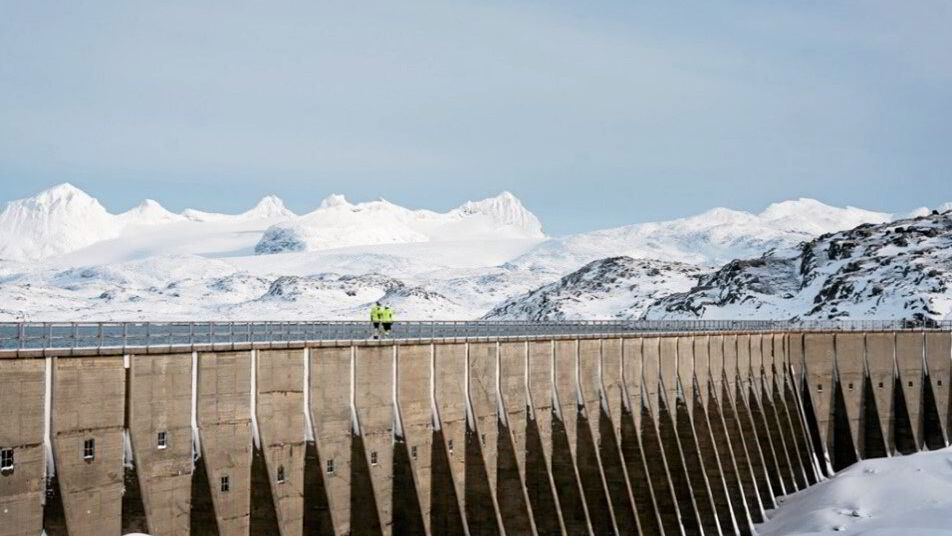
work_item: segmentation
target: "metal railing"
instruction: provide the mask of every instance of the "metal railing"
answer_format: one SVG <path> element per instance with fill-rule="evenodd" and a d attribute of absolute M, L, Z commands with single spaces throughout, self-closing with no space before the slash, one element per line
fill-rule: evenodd
<path fill-rule="evenodd" d="M 368 339 L 374 334 L 369 322 L 358 321 L 208 322 L 86 322 L 64 323 L 54 322 L 0 323 L 0 351 L 43 350 L 113 349 L 161 347 L 171 348 L 224 345 L 257 345 L 279 343 L 304 343 L 323 341 Z M 902 320 L 814 321 L 698 320 L 644 321 L 548 321 L 544 322 L 479 320 L 475 321 L 405 321 L 395 323 L 388 338 L 403 339 L 596 335 L 614 335 L 635 333 L 806 330 L 870 331 L 916 329 L 952 329 L 952 321 L 932 322 L 924 325 Z"/>

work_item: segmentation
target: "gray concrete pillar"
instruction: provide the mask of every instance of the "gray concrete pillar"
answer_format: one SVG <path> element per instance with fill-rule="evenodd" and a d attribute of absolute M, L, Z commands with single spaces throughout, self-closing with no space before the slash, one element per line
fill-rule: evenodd
<path fill-rule="evenodd" d="M 893 420 L 894 416 L 893 402 L 895 382 L 895 334 L 887 332 L 866 334 L 866 365 L 872 389 L 881 435 L 885 443 L 881 447 L 888 453 L 895 453 Z"/>
<path fill-rule="evenodd" d="M 774 352 L 772 368 L 772 395 L 775 414 L 791 468 L 794 474 L 794 482 L 799 490 L 806 488 L 809 484 L 804 463 L 805 457 L 801 454 L 792 420 L 787 396 L 790 381 L 789 377 L 788 344 L 787 334 L 783 333 L 773 334 L 773 344 Z"/>
<path fill-rule="evenodd" d="M 353 532 L 377 531 L 386 536 L 392 533 L 393 461 L 394 382 L 394 345 L 383 345 L 362 346 L 356 347 L 355 373 L 355 408 L 358 420 L 360 441 L 363 450 L 361 464 L 366 468 L 372 488 L 372 499 L 376 506 L 379 529 L 375 527 L 372 521 L 367 519 L 373 513 L 366 511 L 356 511 L 355 507 L 366 508 L 368 501 L 351 491 L 351 527 Z M 355 470 L 353 478 L 360 478 L 363 471 Z M 358 524 L 370 521 L 366 529 Z M 357 460 L 351 460 L 357 469 Z M 356 454 L 362 449 L 358 448 Z"/>
<path fill-rule="evenodd" d="M 952 332 L 925 332 L 925 351 L 927 371 L 931 386 L 941 429 L 942 441 L 944 445 L 949 445 L 949 405 L 950 399 L 949 395 L 950 371 L 952 364 Z"/>
<path fill-rule="evenodd" d="M 787 367 L 789 374 L 789 386 L 785 396 L 788 402 L 788 408 L 794 428 L 796 440 L 803 458 L 802 463 L 807 474 L 808 482 L 812 485 L 819 481 L 822 475 L 819 464 L 819 458 L 820 454 L 813 446 L 820 443 L 818 438 L 814 442 L 813 431 L 807 426 L 806 413 L 806 405 L 804 401 L 804 378 L 805 372 L 804 349 L 804 333 L 790 333 L 787 337 L 788 358 Z"/>
<path fill-rule="evenodd" d="M 763 452 L 762 444 L 757 434 L 755 422 L 750 401 L 752 391 L 750 373 L 751 369 L 750 342 L 750 335 L 736 335 L 734 353 L 736 366 L 735 373 L 734 409 L 736 413 L 739 430 L 745 441 L 748 455 L 755 478 L 762 505 L 767 509 L 775 507 L 774 499 L 775 495 L 772 485 L 772 469 L 768 464 L 767 453 Z"/>
<path fill-rule="evenodd" d="M 563 514 L 551 469 L 553 438 L 552 430 L 553 402 L 553 341 L 529 341 L 528 346 L 528 389 L 533 418 L 527 430 L 527 464 L 531 466 L 527 471 L 526 481 L 537 528 L 542 534 L 568 529 L 563 522 Z"/>
<path fill-rule="evenodd" d="M 464 503 L 466 508 L 467 523 L 471 536 L 500 534 L 505 532 L 496 496 L 498 447 L 498 399 L 496 378 L 498 350 L 497 343 L 468 343 L 468 367 L 467 384 L 468 402 L 472 419 L 471 428 L 467 429 L 465 489 Z"/>
<path fill-rule="evenodd" d="M 827 467 L 828 472 L 832 471 L 830 463 L 830 446 L 832 438 L 833 412 L 834 375 L 835 351 L 833 334 L 814 333 L 804 335 L 803 348 L 805 374 L 804 381 L 807 385 L 806 391 L 809 395 L 819 436 L 819 442 L 823 449 L 823 453 L 818 453 L 820 463 Z"/>
<path fill-rule="evenodd" d="M 431 491 L 447 499 L 447 508 L 453 509 L 451 497 L 455 499 L 456 511 L 446 517 L 453 517 L 453 530 L 462 529 L 465 524 L 464 484 L 466 461 L 465 457 L 466 429 L 466 411 L 465 384 L 467 364 L 465 343 L 437 344 L 435 348 L 435 363 L 434 373 L 436 404 L 438 408 L 443 445 L 433 445 L 437 449 L 442 449 L 448 463 L 449 474 L 451 489 L 435 489 Z M 440 532 L 434 525 L 433 532 Z"/>
<path fill-rule="evenodd" d="M 352 370 L 352 347 L 313 347 L 309 349 L 310 371 L 310 412 L 314 430 L 317 464 L 320 475 L 316 480 L 323 484 L 323 490 L 317 493 L 326 497 L 333 533 L 341 536 L 351 534 L 351 494 L 353 419 L 351 392 Z M 323 516 L 317 511 L 314 524 Z M 322 533 L 327 533 L 326 527 L 319 527 Z"/>
<path fill-rule="evenodd" d="M 907 414 L 909 427 L 912 437 L 913 448 L 902 453 L 910 452 L 921 449 L 923 444 L 922 407 L 923 402 L 922 397 L 924 374 L 924 341 L 922 333 L 908 332 L 901 332 L 896 334 L 896 359 L 900 384 Z"/>
<path fill-rule="evenodd" d="M 763 380 L 762 389 L 760 393 L 765 417 L 768 425 L 768 435 L 778 461 L 781 478 L 788 493 L 796 492 L 799 488 L 796 476 L 795 457 L 791 458 L 788 444 L 784 435 L 780 416 L 782 409 L 782 402 L 776 395 L 775 361 L 782 350 L 782 339 L 773 334 L 764 334 L 762 338 L 762 364 L 761 373 Z"/>
<path fill-rule="evenodd" d="M 644 423 L 642 416 L 647 397 L 643 395 L 643 338 L 625 338 L 620 341 L 619 348 L 607 345 L 603 349 L 603 379 L 608 394 L 612 392 L 611 385 L 618 381 L 614 375 L 621 374 L 620 398 L 618 410 L 623 412 L 618 417 L 612 416 L 612 420 L 619 422 L 615 429 L 619 441 L 629 487 L 636 505 L 640 526 L 643 534 L 663 534 L 665 530 L 660 510 L 662 504 L 670 508 L 665 517 L 669 524 L 680 528 L 680 520 L 662 451 L 658 448 L 652 450 L 652 457 L 660 462 L 653 472 L 649 472 L 647 446 L 642 439 L 642 426 L 650 426 L 653 431 L 651 436 L 657 438 L 655 419 L 651 416 Z M 654 392 L 657 397 L 657 368 L 655 364 L 654 370 Z M 609 400 L 610 412 L 614 407 Z M 656 498 L 656 494 L 663 494 L 662 498 Z M 620 350 L 621 356 L 615 353 Z"/>
<path fill-rule="evenodd" d="M 45 486 L 44 419 L 45 373 L 45 359 L 8 359 L 0 358 L 0 448 L 13 450 L 14 464 L 12 470 L 0 474 L 0 536 L 34 536 L 43 532 L 43 506 Z"/>
<path fill-rule="evenodd" d="M 261 446 L 265 461 L 277 523 L 281 536 L 301 536 L 303 527 L 304 491 L 304 473 L 306 432 L 303 384 L 304 370 L 304 350 L 258 350 L 256 360 L 256 405 L 255 409 Z"/>
<path fill-rule="evenodd" d="M 133 453 L 149 534 L 156 536 L 188 534 L 190 527 L 192 456 L 191 401 L 192 385 L 192 354 L 138 355 L 130 356 L 129 415 L 128 424 Z"/>
<path fill-rule="evenodd" d="M 607 409 L 608 400 L 603 382 L 605 375 L 614 386 L 613 393 L 620 396 L 621 362 L 621 345 L 618 339 L 611 339 L 610 350 L 614 350 L 614 356 L 608 360 L 612 369 L 606 372 L 603 357 L 606 340 L 601 339 L 579 340 L 579 388 L 583 406 L 583 417 L 588 426 L 580 428 L 579 444 L 591 443 L 591 456 L 585 456 L 586 448 L 579 451 L 579 466 L 594 460 L 594 465 L 583 480 L 587 480 L 590 487 L 592 476 L 598 476 L 598 483 L 611 504 L 611 510 L 618 532 L 622 534 L 640 534 L 636 505 L 628 485 L 627 476 L 611 417 Z M 597 490 L 590 491 L 586 489 L 586 496 L 597 494 Z M 592 506 L 596 501 L 589 501 L 590 511 Z"/>
<path fill-rule="evenodd" d="M 121 355 L 115 357 L 55 358 L 53 373 L 51 435 L 56 471 L 67 525 L 71 536 L 119 534 L 121 530 L 121 499 L 123 484 L 122 449 L 124 416 L 125 372 Z"/>
<path fill-rule="evenodd" d="M 251 352 L 203 352 L 198 355 L 197 418 L 201 449 L 216 519 L 218 532 L 223 535 L 248 535 L 250 526 L 250 501 L 251 493 L 250 480 L 252 453 L 251 408 Z"/>
<path fill-rule="evenodd" d="M 747 401 L 754 423 L 754 430 L 767 466 L 768 477 L 775 496 L 785 495 L 787 491 L 787 484 L 780 461 L 780 451 L 774 445 L 771 439 L 769 421 L 764 401 L 762 399 L 764 390 L 763 355 L 763 334 L 757 333 L 749 335 L 750 365 L 748 388 L 745 393 L 747 397 Z"/>
<path fill-rule="evenodd" d="M 507 342 L 499 344 L 499 394 L 503 411 L 503 418 L 499 435 L 498 448 L 496 491 L 500 511 L 507 533 L 536 533 L 534 518 L 526 484 L 526 441 L 528 400 L 526 379 L 527 365 L 526 343 L 518 342 Z"/>
<path fill-rule="evenodd" d="M 835 344 L 836 354 L 836 368 L 839 387 L 843 395 L 850 435 L 856 459 L 861 459 L 860 453 L 862 449 L 861 438 L 862 423 L 861 417 L 865 387 L 865 342 L 863 333 L 836 334 Z"/>
<path fill-rule="evenodd" d="M 402 449 L 401 455 L 395 454 L 395 473 L 406 473 L 406 468 L 401 472 L 401 465 L 409 466 L 409 478 L 404 477 L 395 482 L 394 509 L 394 532 L 408 533 L 421 530 L 430 535 L 431 491 L 432 475 L 431 458 L 434 431 L 433 422 L 431 382 L 432 362 L 434 349 L 432 345 L 399 345 L 397 349 L 397 401 L 402 433 L 403 444 L 397 444 L 394 449 Z"/>

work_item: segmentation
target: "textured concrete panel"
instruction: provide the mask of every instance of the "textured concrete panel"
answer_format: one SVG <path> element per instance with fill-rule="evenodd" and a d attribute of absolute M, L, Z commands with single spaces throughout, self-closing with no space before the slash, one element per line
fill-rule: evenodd
<path fill-rule="evenodd" d="M 497 353 L 498 348 L 496 343 L 469 343 L 469 397 L 476 426 L 480 439 L 482 453 L 491 488 L 496 489 L 497 440 L 498 429 L 497 424 L 497 408 L 498 408 L 496 379 Z"/>
<path fill-rule="evenodd" d="M 724 336 L 717 335 L 708 337 L 708 364 L 709 368 L 708 375 L 708 380 L 712 382 L 708 393 L 720 402 L 724 398 L 724 345 Z"/>
<path fill-rule="evenodd" d="M 391 533 L 392 526 L 393 438 L 393 405 L 394 387 L 393 380 L 394 346 L 363 346 L 357 348 L 355 372 L 355 404 L 361 436 L 366 458 L 365 462 L 369 472 L 382 533 L 386 535 Z"/>
<path fill-rule="evenodd" d="M 697 336 L 692 338 L 693 342 L 694 368 L 694 376 L 700 397 L 700 401 L 703 407 L 707 409 L 709 395 L 710 369 L 710 336 Z"/>
<path fill-rule="evenodd" d="M 659 376 L 659 380 L 663 388 L 663 395 L 673 416 L 675 415 L 677 406 L 676 402 L 681 396 L 681 390 L 678 380 L 678 337 L 662 337 L 659 341 L 659 360 L 658 364 Z"/>
<path fill-rule="evenodd" d="M 248 535 L 250 520 L 250 485 L 252 450 L 251 415 L 251 376 L 252 368 L 250 352 L 220 352 L 216 353 L 200 353 L 198 357 L 197 417 L 202 454 L 204 460 L 218 527 L 222 535 Z M 222 481 L 226 477 L 228 481 L 227 491 L 223 491 Z"/>
<path fill-rule="evenodd" d="M 134 459 L 147 520 L 149 534 L 157 536 L 187 534 L 190 526 L 192 455 L 191 402 L 192 361 L 191 353 L 159 355 L 136 355 L 130 357 L 129 416 L 129 429 Z M 158 444 L 159 433 L 165 434 L 165 446 Z"/>
<path fill-rule="evenodd" d="M 661 352 L 660 348 L 661 342 L 660 338 L 651 337 L 643 339 L 642 368 L 643 372 L 642 377 L 642 390 L 643 400 L 651 413 L 655 421 L 654 426 L 658 427 L 659 397 L 662 393 L 661 382 L 660 360 Z"/>
<path fill-rule="evenodd" d="M 622 371 L 622 378 L 627 398 L 622 398 L 632 416 L 636 430 L 641 430 L 642 402 L 648 399 L 647 393 L 643 393 L 644 369 L 643 351 L 645 339 L 639 338 L 633 338 L 623 340 Z M 652 367 L 653 373 L 654 394 L 657 389 L 657 366 Z M 603 357 L 607 364 L 609 358 L 607 352 Z M 648 339 L 654 341 L 653 348 L 657 349 L 656 339 Z M 655 353 L 654 363 L 657 363 L 657 353 Z M 613 420 L 620 420 L 620 417 L 613 416 Z M 608 371 L 608 365 L 602 365 Z"/>
<path fill-rule="evenodd" d="M 528 386 L 531 405 L 541 438 L 545 460 L 551 461 L 552 448 L 551 431 L 551 424 L 553 405 L 553 343 L 549 341 L 531 341 L 529 345 Z"/>
<path fill-rule="evenodd" d="M 836 350 L 836 364 L 840 387 L 842 391 L 854 449 L 859 449 L 861 444 L 860 434 L 862 426 L 861 415 L 863 401 L 865 374 L 865 342 L 863 333 L 836 334 L 835 346 Z M 857 451 L 857 458 L 861 457 Z"/>
<path fill-rule="evenodd" d="M 54 456 L 66 520 L 71 536 L 117 534 L 121 531 L 121 500 L 123 475 L 122 462 L 122 429 L 124 422 L 125 373 L 121 356 L 74 359 L 54 359 L 52 395 L 52 437 Z M 87 438 L 95 441 L 95 458 L 84 460 L 84 442 Z"/>
<path fill-rule="evenodd" d="M 431 459 L 433 428 L 431 385 L 431 363 L 433 347 L 429 345 L 398 346 L 397 371 L 397 395 L 404 439 L 410 458 L 409 462 L 412 469 L 415 490 L 399 490 L 398 494 L 416 492 L 422 517 L 427 532 L 429 532 L 431 483 L 432 474 Z"/>
<path fill-rule="evenodd" d="M 682 388 L 682 396 L 685 400 L 685 404 L 683 407 L 687 409 L 687 414 L 693 418 L 694 404 L 694 341 L 695 337 L 677 337 L 677 373 L 679 382 Z M 669 401 L 674 400 L 669 397 Z"/>
<path fill-rule="evenodd" d="M 559 340 L 554 342 L 554 385 L 559 406 L 558 410 L 563 422 L 573 458 L 577 450 L 577 426 L 578 406 L 579 402 L 577 385 L 578 367 L 578 341 L 572 340 Z"/>
<path fill-rule="evenodd" d="M 834 336 L 830 334 L 805 334 L 804 339 L 804 355 L 805 379 L 813 408 L 822 446 L 826 451 L 823 456 L 829 460 L 829 446 L 832 439 L 832 414 L 834 386 L 833 381 L 833 370 L 835 361 Z"/>
<path fill-rule="evenodd" d="M 952 357 L 952 332 L 926 332 L 925 337 L 925 352 L 929 378 L 937 408 L 942 434 L 943 442 L 947 445 L 949 441 L 949 399 L 950 369 Z"/>
<path fill-rule="evenodd" d="M 521 480 L 525 481 L 526 438 L 525 434 L 526 428 L 528 400 L 526 386 L 526 343 L 518 342 L 507 343 L 500 343 L 500 350 L 499 371 L 501 396 L 504 402 L 508 427 L 512 438 L 513 448 Z"/>
<path fill-rule="evenodd" d="M 322 474 L 335 534 L 342 535 L 350 533 L 350 493 L 352 434 L 351 385 L 351 358 L 352 349 L 348 347 L 310 348 L 310 409 L 318 455 L 318 466 Z M 328 471 L 328 465 L 332 465 L 333 471 Z"/>
<path fill-rule="evenodd" d="M 751 383 L 751 335 L 738 335 L 736 346 L 736 359 L 738 375 L 738 381 L 740 382 L 741 390 L 744 394 L 745 400 L 749 391 L 749 387 Z"/>
<path fill-rule="evenodd" d="M 43 434 L 44 426 L 45 364 L 44 359 L 0 359 L 0 447 L 14 449 L 14 469 L 11 473 L 0 474 L 0 536 L 35 536 L 43 530 L 44 459 Z"/>
<path fill-rule="evenodd" d="M 922 423 L 922 384 L 924 377 L 923 365 L 924 357 L 924 338 L 922 333 L 896 333 L 896 359 L 900 382 L 914 442 L 917 449 L 923 445 Z"/>
<path fill-rule="evenodd" d="M 610 338 L 601 340 L 601 372 L 604 397 L 615 438 L 620 438 L 621 416 L 624 405 L 623 400 L 623 347 L 625 339 Z"/>
<path fill-rule="evenodd" d="M 500 534 L 505 530 L 500 514 L 496 495 L 498 452 L 498 443 L 496 373 L 497 347 L 496 343 L 469 343 L 468 348 L 468 382 L 469 404 L 473 418 L 472 429 L 468 431 L 467 447 L 476 452 L 467 455 L 466 474 L 464 480 L 466 492 L 464 499 L 467 521 L 471 535 L 490 534 Z"/>
<path fill-rule="evenodd" d="M 527 419 L 526 357 L 527 347 L 524 342 L 505 342 L 499 344 L 499 353 L 498 370 L 500 395 L 504 413 L 505 426 L 500 425 L 496 488 L 497 498 L 501 516 L 507 532 L 512 533 L 535 533 L 533 516 L 526 486 L 526 441 Z"/>
<path fill-rule="evenodd" d="M 436 402 L 438 407 L 441 425 L 457 497 L 460 502 L 461 511 L 465 511 L 464 498 L 465 500 L 464 483 L 466 462 L 464 445 L 466 440 L 466 408 L 465 387 L 467 363 L 466 348 L 465 344 L 437 344 L 435 350 L 435 366 L 434 373 Z"/>
<path fill-rule="evenodd" d="M 788 351 L 788 366 L 790 370 L 791 377 L 794 383 L 794 391 L 798 394 L 803 392 L 803 376 L 805 367 L 804 354 L 804 335 L 801 333 L 792 333 L 787 337 Z"/>
<path fill-rule="evenodd" d="M 725 335 L 722 349 L 723 359 L 724 375 L 727 383 L 723 386 L 725 391 L 725 399 L 733 400 L 738 377 L 738 365 L 737 361 L 738 343 L 736 335 Z"/>
<path fill-rule="evenodd" d="M 763 391 L 763 377 L 764 373 L 763 362 L 763 342 L 764 336 L 761 334 L 752 334 L 750 337 L 750 375 L 752 390 L 758 398 Z"/>
<path fill-rule="evenodd" d="M 281 536 L 299 536 L 303 529 L 304 487 L 304 468 L 306 440 L 306 432 L 304 398 L 304 350 L 262 350 L 257 353 L 256 364 L 257 368 L 256 385 L 257 390 L 256 409 L 257 422 L 279 528 Z"/>
<path fill-rule="evenodd" d="M 533 408 L 534 422 L 530 424 L 530 430 L 537 436 L 528 438 L 528 449 L 530 453 L 540 450 L 535 456 L 530 458 L 538 461 L 536 471 L 528 471 L 536 477 L 532 479 L 527 477 L 527 485 L 537 525 L 540 531 L 554 530 L 561 525 L 562 513 L 558 503 L 558 495 L 552 473 L 553 447 L 553 374 L 554 346 L 552 341 L 530 341 L 529 346 L 528 369 L 528 378 L 529 399 Z M 559 518 L 559 524 L 553 523 L 555 518 Z M 571 487 L 565 491 L 576 492 Z"/>
<path fill-rule="evenodd" d="M 893 422 L 894 418 L 893 401 L 895 381 L 895 333 L 868 333 L 866 337 L 866 360 L 871 383 L 882 436 L 886 441 L 890 452 L 894 452 L 893 433 Z"/>

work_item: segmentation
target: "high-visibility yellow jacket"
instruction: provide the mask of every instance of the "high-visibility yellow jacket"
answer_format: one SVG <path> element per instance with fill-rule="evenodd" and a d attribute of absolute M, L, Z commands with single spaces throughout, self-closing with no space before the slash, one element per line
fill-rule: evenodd
<path fill-rule="evenodd" d="M 388 307 L 384 307 L 381 313 L 381 321 L 385 323 L 393 323 L 393 313 L 392 309 Z"/>
<path fill-rule="evenodd" d="M 382 322 L 381 318 L 383 310 L 383 308 L 376 305 L 372 305 L 370 313 L 370 318 L 371 322 Z"/>

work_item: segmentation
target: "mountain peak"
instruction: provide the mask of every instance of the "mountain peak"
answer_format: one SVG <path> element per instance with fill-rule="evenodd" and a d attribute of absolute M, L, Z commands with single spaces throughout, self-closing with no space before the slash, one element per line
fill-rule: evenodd
<path fill-rule="evenodd" d="M 295 214 L 286 207 L 282 199 L 274 195 L 267 195 L 258 202 L 255 207 L 243 214 L 243 216 L 258 218 L 280 218 L 293 217 Z"/>
<path fill-rule="evenodd" d="M 492 218 L 497 224 L 522 228 L 537 237 L 544 237 L 541 224 L 537 217 L 526 208 L 517 197 L 510 192 L 504 191 L 494 197 L 488 198 L 478 201 L 469 201 L 460 206 L 457 211 L 464 215 L 472 215 L 481 214 Z"/>
<path fill-rule="evenodd" d="M 22 200 L 37 208 L 50 207 L 60 204 L 67 204 L 75 202 L 80 202 L 86 204 L 92 203 L 99 204 L 96 200 L 80 189 L 67 182 L 64 182 L 41 192 L 32 197 Z"/>
<path fill-rule="evenodd" d="M 322 200 L 319 207 L 321 209 L 333 208 L 334 207 L 350 206 L 350 204 L 344 195 L 340 194 L 331 194 Z"/>

